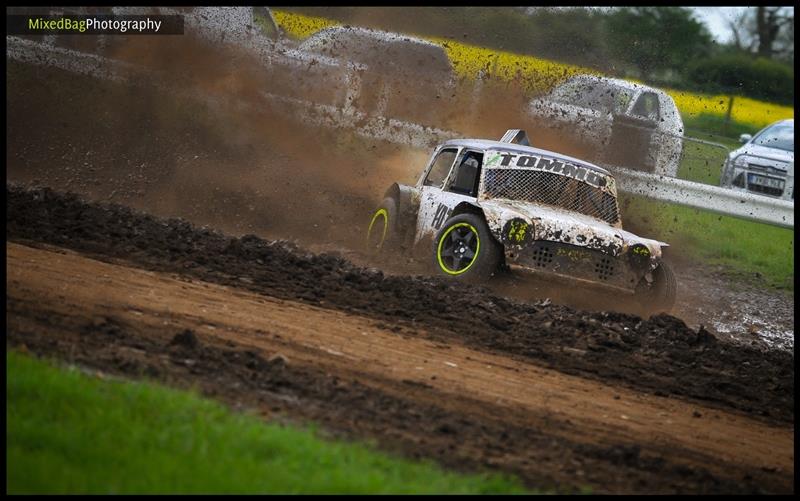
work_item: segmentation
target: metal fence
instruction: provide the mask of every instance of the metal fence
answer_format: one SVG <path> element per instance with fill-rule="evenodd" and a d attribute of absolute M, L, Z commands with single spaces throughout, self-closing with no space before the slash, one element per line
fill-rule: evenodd
<path fill-rule="evenodd" d="M 630 124 L 621 124 L 622 131 L 615 131 L 615 136 L 627 138 L 626 144 L 620 145 L 611 144 L 607 149 L 612 151 L 605 154 L 596 162 L 612 171 L 620 167 L 630 170 L 645 172 L 718 186 L 724 162 L 731 150 L 728 146 L 721 143 Z"/>
<path fill-rule="evenodd" d="M 794 206 L 793 202 L 773 198 L 699 183 L 620 168 L 617 168 L 615 175 L 619 191 L 652 199 L 683 205 L 716 213 L 789 228 L 794 228 Z"/>

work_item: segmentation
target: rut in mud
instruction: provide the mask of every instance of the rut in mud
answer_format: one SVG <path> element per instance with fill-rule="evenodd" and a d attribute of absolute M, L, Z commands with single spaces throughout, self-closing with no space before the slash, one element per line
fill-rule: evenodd
<path fill-rule="evenodd" d="M 37 248 L 8 242 L 8 344 L 15 348 L 116 375 L 153 379 L 182 387 L 194 387 L 237 408 L 249 409 L 270 419 L 312 420 L 345 437 L 377 439 L 379 447 L 411 457 L 429 457 L 465 472 L 488 469 L 518 474 L 531 488 L 572 492 L 589 486 L 594 492 L 643 493 L 773 493 L 793 491 L 792 427 L 679 399 L 655 396 L 542 368 L 534 363 L 470 348 L 452 339 L 446 344 L 427 339 L 421 326 L 415 335 L 394 331 L 377 320 L 191 279 L 174 273 L 159 273 L 93 259 L 58 247 Z"/>
<path fill-rule="evenodd" d="M 736 409 L 785 422 L 793 422 L 794 388 L 793 354 L 780 351 L 762 351 L 752 347 L 723 343 L 707 331 L 689 329 L 681 320 L 664 314 L 645 320 L 624 314 L 579 312 L 563 306 L 523 303 L 492 295 L 487 289 L 423 277 L 387 276 L 377 269 L 359 268 L 336 254 L 312 254 L 285 242 L 270 242 L 249 234 L 238 239 L 176 219 L 163 220 L 114 204 L 88 203 L 74 195 L 63 195 L 48 189 L 29 190 L 8 185 L 7 241 L 40 241 L 106 258 L 121 258 L 151 270 L 176 272 L 208 281 L 384 320 L 400 333 L 413 336 L 421 325 L 432 339 L 453 340 L 520 359 L 535 361 L 562 371 L 658 394 L 688 397 L 724 408 Z"/>

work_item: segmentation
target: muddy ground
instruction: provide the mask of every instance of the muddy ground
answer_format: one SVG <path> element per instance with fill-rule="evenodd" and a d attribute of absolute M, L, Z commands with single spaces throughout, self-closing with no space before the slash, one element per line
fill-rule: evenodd
<path fill-rule="evenodd" d="M 494 470 L 518 474 L 530 487 L 568 492 L 589 487 L 595 492 L 783 492 L 790 489 L 792 463 L 791 429 L 752 420 L 745 416 L 669 398 L 646 395 L 577 378 L 460 345 L 404 336 L 373 320 L 177 276 L 100 262 L 59 248 L 38 249 L 11 243 L 6 246 L 9 262 L 9 344 L 20 350 L 64 359 L 102 378 L 111 375 L 157 379 L 176 386 L 197 388 L 207 394 L 270 419 L 295 422 L 311 419 L 324 425 L 324 433 L 375 441 L 383 449 L 417 458 L 433 458 L 450 467 L 466 471 Z"/>
<path fill-rule="evenodd" d="M 617 311 L 604 298 L 505 277 L 479 288 L 425 276 L 420 262 L 408 258 L 377 262 L 359 252 L 367 217 L 391 181 L 413 182 L 427 155 L 386 143 L 367 142 L 344 133 L 297 126 L 265 111 L 219 113 L 189 99 L 164 95 L 149 88 L 103 83 L 57 70 L 9 62 L 7 137 L 7 283 L 8 345 L 116 375 L 145 377 L 184 387 L 199 385 L 204 393 L 273 418 L 321 422 L 329 432 L 374 440 L 380 447 L 413 457 L 427 457 L 468 472 L 486 468 L 518 474 L 531 487 L 571 491 L 590 486 L 595 492 L 724 493 L 793 492 L 794 367 L 793 363 L 793 296 L 731 281 L 723 273 L 691 263 L 679 263 L 679 302 L 673 314 L 644 319 Z M 217 75 L 217 81 L 241 83 L 239 76 Z M 776 343 L 762 334 L 777 325 Z"/>
<path fill-rule="evenodd" d="M 446 340 L 454 338 L 469 345 L 501 351 L 515 357 L 529 358 L 551 365 L 565 372 L 615 381 L 641 390 L 687 396 L 784 420 L 793 420 L 793 357 L 790 353 L 722 343 L 706 330 L 694 331 L 674 316 L 662 315 L 645 320 L 635 316 L 605 312 L 580 312 L 554 304 L 525 303 L 493 295 L 487 288 L 452 283 L 435 277 L 386 275 L 378 269 L 357 267 L 337 254 L 311 254 L 289 243 L 268 241 L 253 235 L 233 237 L 177 219 L 161 220 L 121 205 L 88 203 L 73 195 L 65 195 L 46 188 L 31 190 L 7 186 L 7 240 L 47 243 L 103 257 L 121 258 L 151 270 L 176 272 L 210 282 L 225 284 L 281 298 L 297 300 L 372 317 L 412 330 L 421 323 L 432 330 L 428 334 Z"/>
<path fill-rule="evenodd" d="M 604 313 L 578 314 L 563 306 L 520 303 L 494 296 L 485 289 L 421 277 L 395 277 L 353 265 L 335 254 L 312 254 L 285 243 L 266 241 L 254 236 L 230 237 L 177 220 L 161 220 L 119 205 L 91 204 L 47 190 L 27 190 L 8 187 L 7 247 L 9 276 L 7 284 L 8 344 L 37 354 L 62 358 L 111 373 L 156 379 L 184 386 L 200 384 L 203 391 L 235 405 L 299 419 L 314 419 L 347 436 L 374 437 L 382 447 L 415 457 L 432 457 L 448 465 L 471 471 L 487 468 L 519 474 L 530 486 L 570 490 L 588 486 L 597 492 L 784 492 L 793 490 L 793 357 L 781 351 L 766 352 L 722 342 L 706 331 L 692 331 L 673 317 L 640 318 Z"/>

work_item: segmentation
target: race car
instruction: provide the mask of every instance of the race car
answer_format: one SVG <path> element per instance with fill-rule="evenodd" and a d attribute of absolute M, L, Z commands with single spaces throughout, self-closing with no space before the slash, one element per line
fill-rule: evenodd
<path fill-rule="evenodd" d="M 684 124 L 673 98 L 662 90 L 629 81 L 591 75 L 577 75 L 557 86 L 546 95 L 532 99 L 528 105 L 527 112 L 540 125 L 557 131 L 562 135 L 588 147 L 589 151 L 595 152 L 596 162 L 673 177 L 677 174 L 682 155 Z"/>
<path fill-rule="evenodd" d="M 511 128 L 499 141 L 476 139 L 448 140 L 436 148 L 415 186 L 392 183 L 369 223 L 366 244 L 371 253 L 382 253 L 392 250 L 428 254 L 435 273 L 453 279 L 482 283 L 502 270 L 531 272 L 542 277 L 563 280 L 567 283 L 600 287 L 605 290 L 632 295 L 640 313 L 670 312 L 676 297 L 676 277 L 662 255 L 667 243 L 640 237 L 622 229 L 615 180 L 605 169 L 579 159 L 532 147 L 525 131 Z"/>

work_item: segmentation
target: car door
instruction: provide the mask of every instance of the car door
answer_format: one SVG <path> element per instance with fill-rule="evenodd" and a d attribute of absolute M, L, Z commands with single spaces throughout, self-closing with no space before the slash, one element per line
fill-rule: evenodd
<path fill-rule="evenodd" d="M 597 82 L 579 80 L 568 82 L 551 93 L 547 98 L 533 100 L 529 106 L 529 111 L 541 119 L 541 123 L 548 127 L 562 131 L 569 137 L 576 139 L 580 144 L 596 148 L 601 146 L 603 140 L 607 135 L 611 118 L 611 112 L 605 104 L 607 99 L 605 86 Z"/>
<path fill-rule="evenodd" d="M 626 119 L 635 126 L 635 132 L 631 133 L 632 144 L 637 158 L 647 171 L 651 171 L 655 168 L 657 149 L 655 142 L 657 129 L 660 119 L 661 113 L 659 101 L 657 94 L 653 92 L 645 91 L 638 98 L 631 109 L 631 113 Z"/>
<path fill-rule="evenodd" d="M 578 98 L 568 101 L 563 98 L 557 100 L 547 97 L 534 99 L 529 103 L 528 112 L 537 119 L 537 123 L 549 128 L 561 131 L 568 134 L 581 137 L 585 135 L 585 129 L 587 122 L 587 118 L 593 115 L 592 110 L 585 108 Z"/>
<path fill-rule="evenodd" d="M 604 140 L 608 137 L 612 116 L 610 103 L 612 90 L 599 83 L 589 88 L 576 100 L 574 124 L 576 136 L 585 144 L 599 147 L 604 144 Z"/>
<path fill-rule="evenodd" d="M 414 241 L 415 244 L 426 237 L 432 237 L 448 217 L 458 202 L 465 197 L 458 194 L 444 191 L 445 183 L 449 181 L 451 172 L 457 158 L 459 158 L 460 148 L 448 147 L 437 151 L 420 183 L 420 201 L 417 222 L 417 229 Z"/>
<path fill-rule="evenodd" d="M 427 192 L 423 189 L 421 200 L 421 210 L 420 225 L 418 229 L 417 241 L 428 238 L 433 238 L 451 216 L 454 209 L 459 203 L 466 201 L 475 202 L 477 198 L 483 160 L 483 152 L 478 150 L 462 149 L 457 155 L 449 174 L 441 189 L 431 187 Z"/>

